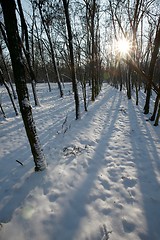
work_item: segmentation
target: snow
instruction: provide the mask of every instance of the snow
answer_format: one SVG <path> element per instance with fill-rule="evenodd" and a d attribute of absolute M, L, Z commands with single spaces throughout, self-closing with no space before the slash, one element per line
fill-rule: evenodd
<path fill-rule="evenodd" d="M 27 97 L 26 97 L 22 100 L 22 104 L 23 108 L 30 108 L 30 106 L 31 108 L 30 103 Z"/>
<path fill-rule="evenodd" d="M 15 117 L 7 96 L 3 89 L 2 103 L 8 120 L 0 119 L 0 223 L 0 240 L 7 240 L 101 240 L 133 240 L 160 240 L 160 234 L 160 140 L 160 128 L 153 126 L 153 122 L 147 121 L 149 116 L 143 115 L 143 109 L 145 94 L 140 91 L 140 104 L 136 106 L 134 93 L 132 100 L 128 101 L 125 92 L 121 92 L 104 83 L 102 91 L 94 103 L 89 102 L 89 112 L 84 112 L 81 98 L 81 120 L 75 120 L 74 101 L 70 83 L 65 85 L 64 98 L 59 98 L 59 93 L 56 85 L 52 85 L 53 91 L 48 93 L 47 84 L 38 84 L 37 88 L 39 98 L 41 102 L 41 107 L 34 107 L 34 101 L 31 102 L 38 133 L 48 165 L 47 170 L 40 172 L 34 172 L 34 163 L 24 129 L 21 116 Z"/>

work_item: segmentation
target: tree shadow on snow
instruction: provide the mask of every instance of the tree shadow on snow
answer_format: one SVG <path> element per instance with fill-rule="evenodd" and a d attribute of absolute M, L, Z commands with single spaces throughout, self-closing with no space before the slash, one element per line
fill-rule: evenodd
<path fill-rule="evenodd" d="M 49 236 L 53 236 L 54 240 L 59 240 L 64 239 L 69 240 L 76 239 L 76 235 L 84 217 L 88 216 L 87 208 L 95 199 L 95 197 L 89 196 L 89 192 L 90 192 L 92 188 L 94 189 L 95 182 L 98 178 L 99 173 L 104 164 L 107 145 L 113 132 L 114 127 L 119 111 L 112 111 L 119 108 L 121 103 L 121 99 L 122 95 L 117 91 L 115 91 L 115 95 L 108 93 L 107 97 L 98 102 L 99 107 L 95 103 L 94 107 L 98 110 L 99 108 L 103 106 L 103 111 L 108 111 L 107 118 L 102 120 L 105 124 L 101 129 L 100 137 L 97 142 L 93 157 L 90 161 L 87 169 L 87 173 L 80 186 L 74 188 L 71 194 L 70 191 L 64 200 L 62 204 L 63 208 L 63 213 L 55 220 L 52 219 L 52 217 L 43 224 L 47 225 L 46 234 Z M 93 115 L 90 115 L 90 119 L 87 119 L 87 126 L 83 126 L 87 129 L 90 126 Z M 107 110 L 107 101 L 111 102 L 110 106 Z M 109 188 L 109 184 L 108 186 L 106 182 L 101 184 L 105 184 L 105 188 Z M 67 229 L 67 233 L 63 231 L 63 225 Z M 91 239 L 96 239 L 93 235 Z M 102 195 L 100 197 L 104 198 Z"/>
<path fill-rule="evenodd" d="M 36 186 L 40 186 L 42 182 L 45 175 L 45 171 L 41 172 L 35 172 L 33 167 L 34 165 L 32 157 L 28 157 L 27 158 L 25 157 L 29 155 L 29 150 L 27 149 L 23 150 L 23 147 L 16 149 L 16 153 L 20 152 L 19 153 L 19 156 L 14 156 L 14 151 L 9 153 L 10 154 L 6 157 L 11 159 L 10 167 L 7 167 L 7 170 L 5 170 L 1 173 L 0 180 L 1 187 L 0 196 L 0 223 L 5 223 L 9 222 L 12 218 L 13 213 L 15 210 L 23 205 L 23 203 L 28 195 Z M 16 159 L 22 160 L 20 159 L 26 159 L 23 163 L 23 166 L 16 162 Z M 3 162 L 5 159 L 4 157 L 4 160 L 2 159 Z M 5 164 L 9 164 L 8 162 Z"/>
<path fill-rule="evenodd" d="M 160 219 L 160 195 L 159 191 L 160 187 L 160 183 L 159 183 L 155 172 L 159 169 L 160 171 L 160 162 L 157 162 L 160 160 L 160 156 L 159 156 L 149 128 L 156 128 L 149 122 L 145 122 L 145 115 L 139 111 L 138 112 L 141 116 L 143 122 L 142 126 L 138 121 L 137 114 L 133 105 L 132 101 L 128 101 L 128 106 L 130 126 L 134 126 L 136 128 L 131 130 L 133 135 L 132 144 L 133 153 L 135 153 L 135 156 L 140 156 L 136 159 L 134 161 L 137 171 L 137 176 L 141 193 L 142 193 L 142 200 L 145 220 L 147 225 L 146 234 L 142 233 L 139 234 L 140 239 L 145 240 L 149 240 L 151 239 L 158 240 L 160 235 L 159 221 Z M 140 139 L 137 139 L 139 135 Z M 143 228 L 145 226 L 142 226 L 142 230 Z"/>

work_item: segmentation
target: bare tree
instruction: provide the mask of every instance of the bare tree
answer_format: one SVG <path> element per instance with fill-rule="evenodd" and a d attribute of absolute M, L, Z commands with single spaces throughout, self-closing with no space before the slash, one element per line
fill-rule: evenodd
<path fill-rule="evenodd" d="M 37 42 L 38 46 L 41 59 L 43 68 L 45 72 L 46 78 L 48 84 L 49 92 L 51 92 L 51 86 L 49 78 L 48 72 L 45 61 L 44 57 L 43 44 L 42 40 L 40 38 L 37 25 L 36 23 L 36 19 L 35 21 L 35 25 L 37 37 Z"/>
<path fill-rule="evenodd" d="M 68 33 L 68 37 L 69 49 L 70 55 L 71 71 L 72 80 L 74 95 L 76 111 L 76 119 L 79 119 L 80 117 L 80 111 L 79 100 L 78 91 L 76 75 L 75 70 L 74 57 L 73 44 L 73 40 L 71 26 L 69 14 L 69 0 L 63 0 L 64 12 L 65 12 L 66 22 Z"/>
<path fill-rule="evenodd" d="M 3 72 L 1 68 L 0 69 L 0 75 L 1 81 L 4 85 L 7 91 L 12 104 L 13 108 L 15 112 L 16 116 L 18 116 L 18 111 L 13 98 L 11 91 L 6 81 L 5 81 Z"/>
<path fill-rule="evenodd" d="M 2 46 L 1 45 L 0 47 L 1 48 L 0 51 L 1 56 L 2 60 L 2 64 L 4 65 L 4 68 L 6 72 L 10 87 L 11 87 L 12 92 L 14 99 L 17 99 L 16 93 L 13 85 L 11 77 L 9 71 L 5 57 L 3 54 L 3 50 L 4 50 Z M 3 35 L 3 39 L 2 44 L 0 43 L 2 45 L 3 45 L 3 40 L 6 46 L 4 47 L 8 46 L 7 39 L 3 23 L 1 21 L 0 23 L 0 37 L 2 38 Z"/>
<path fill-rule="evenodd" d="M 15 11 L 16 9 L 16 5 L 14 0 L 2 0 L 0 1 L 2 8 L 7 37 L 9 50 L 13 69 L 14 76 L 19 103 L 20 109 L 26 132 L 30 145 L 34 160 L 35 166 L 35 171 L 41 171 L 45 169 L 46 167 L 46 162 L 37 133 L 36 128 L 36 126 L 33 118 L 31 106 L 30 104 L 28 91 L 26 83 L 25 74 L 25 69 L 23 61 L 22 50 L 22 46 L 19 34 L 17 23 L 16 13 Z"/>
<path fill-rule="evenodd" d="M 35 3 L 38 8 L 39 12 L 42 22 L 43 25 L 45 30 L 46 36 L 47 36 L 50 49 L 51 57 L 54 69 L 56 79 L 56 83 L 57 82 L 60 93 L 60 97 L 63 97 L 63 91 L 62 89 L 60 76 L 56 60 L 54 48 L 53 43 L 51 37 L 49 26 L 50 25 L 50 21 L 51 21 L 49 12 L 45 11 L 45 8 L 43 9 L 45 2 L 46 1 L 42 1 L 38 0 L 36 1 L 35 2 Z M 46 14 L 43 13 L 45 12 Z"/>
<path fill-rule="evenodd" d="M 156 62 L 160 46 L 160 17 L 159 17 L 157 26 L 156 33 L 153 46 L 154 46 L 153 53 L 152 51 L 151 59 L 149 67 L 148 75 L 147 92 L 145 104 L 144 109 L 144 114 L 148 114 L 149 112 L 150 99 L 151 93 L 152 84 L 154 72 Z"/>
<path fill-rule="evenodd" d="M 17 0 L 21 22 L 22 32 L 22 40 L 21 45 L 22 43 L 24 53 L 27 61 L 29 72 L 31 78 L 31 82 L 32 88 L 35 104 L 35 106 L 40 106 L 40 103 L 38 99 L 36 88 L 36 77 L 31 63 L 30 50 L 29 45 L 29 41 L 27 25 L 25 20 L 21 3 L 21 0 Z M 25 41 L 25 48 L 24 46 L 23 41 L 23 37 Z"/>

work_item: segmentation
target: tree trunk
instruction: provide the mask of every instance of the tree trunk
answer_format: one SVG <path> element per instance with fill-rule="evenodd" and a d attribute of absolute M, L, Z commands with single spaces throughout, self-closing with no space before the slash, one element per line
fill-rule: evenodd
<path fill-rule="evenodd" d="M 150 101 L 151 93 L 151 84 L 150 81 L 147 85 L 146 90 L 146 97 L 144 109 L 144 114 L 148 114 L 149 112 Z"/>
<path fill-rule="evenodd" d="M 3 117 L 6 118 L 6 116 L 2 106 L 0 102 L 0 107 Z"/>
<path fill-rule="evenodd" d="M 44 67 L 46 77 L 49 90 L 50 93 L 51 91 L 51 86 L 49 78 L 48 72 L 44 59 L 41 45 L 39 38 L 38 39 L 38 43 L 40 54 L 42 61 L 43 69 Z M 37 34 L 38 36 L 38 32 L 37 30 Z"/>
<path fill-rule="evenodd" d="M 16 5 L 14 0 L 0 0 L 1 4 L 3 13 L 7 36 L 10 55 L 13 69 L 14 76 L 16 87 L 19 103 L 21 113 L 27 135 L 30 145 L 34 160 L 35 164 L 35 171 L 40 171 L 45 169 L 46 167 L 46 163 L 45 159 L 39 140 L 36 129 L 36 126 L 33 118 L 31 106 L 30 104 L 28 91 L 26 83 L 25 74 L 25 68 L 23 62 L 21 41 L 18 33 L 18 29 L 15 8 L 16 10 Z"/>
<path fill-rule="evenodd" d="M 127 95 L 128 99 L 131 99 L 131 72 L 130 67 L 129 67 L 127 75 L 126 83 L 127 89 Z"/>
<path fill-rule="evenodd" d="M 16 101 L 17 98 L 16 93 L 14 89 L 10 75 L 8 70 L 7 67 L 6 63 L 4 59 L 3 52 L 2 54 L 2 60 L 6 71 L 9 82 L 12 92 L 13 96 Z"/>
<path fill-rule="evenodd" d="M 44 59 L 44 57 L 42 49 L 42 44 L 41 46 L 42 43 L 39 37 L 39 35 L 37 25 L 35 20 L 36 34 L 37 32 L 38 46 L 42 62 L 42 65 L 45 71 L 45 73 L 48 85 L 49 91 L 50 93 L 51 91 L 51 86 L 48 73 Z"/>
<path fill-rule="evenodd" d="M 86 112 L 88 111 L 87 108 L 87 95 L 86 90 L 87 92 L 86 87 L 86 78 L 85 73 L 83 77 L 82 75 L 81 85 L 82 84 L 83 99 L 84 101 L 84 108 Z"/>
<path fill-rule="evenodd" d="M 154 110 L 152 116 L 150 118 L 151 121 L 154 121 L 155 119 L 158 107 L 159 99 L 160 99 L 159 95 L 157 95 L 154 106 Z"/>
<path fill-rule="evenodd" d="M 96 4 L 95 0 L 93 0 L 91 12 L 90 15 L 91 13 L 91 34 L 92 50 L 92 57 L 91 55 L 92 61 L 92 101 L 95 101 L 96 95 L 96 84 L 95 69 L 96 68 L 95 63 L 95 52 L 96 54 L 95 49 L 95 18 Z"/>
<path fill-rule="evenodd" d="M 23 46 L 23 42 L 20 44 L 22 44 L 24 53 L 27 61 L 29 72 L 31 78 L 31 82 L 32 88 L 35 104 L 35 106 L 40 106 L 40 103 L 38 99 L 36 88 L 36 77 L 34 72 L 33 69 L 31 62 L 30 54 L 29 43 L 28 31 L 24 16 L 21 4 L 21 0 L 17 0 L 18 5 L 19 9 L 20 16 L 22 28 L 22 40 L 23 38 L 23 34 L 25 37 L 25 47 Z"/>
<path fill-rule="evenodd" d="M 135 80 L 135 84 L 136 92 L 136 104 L 138 107 L 139 99 L 138 88 L 137 84 L 137 80 Z"/>
<path fill-rule="evenodd" d="M 1 69 L 0 70 L 0 76 L 5 87 L 8 93 L 10 99 L 15 112 L 16 116 L 18 116 L 18 111 L 15 104 L 14 100 L 12 96 L 12 94 L 8 85 L 5 80 L 3 76 L 3 73 Z"/>
<path fill-rule="evenodd" d="M 156 118 L 154 125 L 154 126 L 158 126 L 160 115 L 160 105 L 159 103 L 159 107 Z"/>
<path fill-rule="evenodd" d="M 10 85 L 13 95 L 14 99 L 17 99 L 16 93 L 14 89 L 10 75 L 8 69 L 4 58 L 2 48 L 0 44 L 0 56 L 1 54 L 3 64 L 6 71 L 7 75 Z M 8 43 L 6 35 L 1 24 L 0 25 L 0 29 L 3 36 L 5 42 L 8 48 Z"/>
<path fill-rule="evenodd" d="M 157 58 L 158 52 L 159 52 L 160 42 L 160 17 L 159 17 L 156 33 L 155 39 L 154 42 L 154 48 L 152 53 L 151 60 L 149 68 L 149 81 L 147 85 L 147 91 L 146 100 L 144 108 L 144 114 L 148 114 L 149 113 L 149 109 L 151 93 L 152 82 L 153 78 L 154 70 Z"/>
<path fill-rule="evenodd" d="M 42 9 L 39 3 L 38 6 L 38 7 L 42 22 L 43 26 L 44 26 L 45 32 L 47 36 L 49 43 L 51 55 L 53 65 L 56 78 L 56 82 L 57 82 L 60 93 L 60 97 L 63 97 L 63 92 L 61 84 L 59 72 L 56 61 L 54 50 L 53 45 L 50 34 L 46 26 L 42 11 Z"/>
<path fill-rule="evenodd" d="M 76 114 L 76 119 L 79 119 L 80 117 L 80 110 L 79 101 L 78 90 L 76 77 L 75 70 L 74 58 L 73 49 L 73 45 L 72 40 L 73 42 L 71 27 L 69 15 L 68 3 L 67 0 L 63 0 L 63 4 L 65 13 L 67 27 L 68 33 L 69 48 L 70 54 L 71 70 L 72 80 L 74 95 L 75 102 Z"/>

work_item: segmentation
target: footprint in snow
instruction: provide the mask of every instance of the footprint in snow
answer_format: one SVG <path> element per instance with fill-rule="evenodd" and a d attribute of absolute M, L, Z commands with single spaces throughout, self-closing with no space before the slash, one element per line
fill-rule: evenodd
<path fill-rule="evenodd" d="M 125 219 L 122 220 L 122 221 L 124 232 L 129 233 L 133 232 L 135 228 L 135 224 Z"/>
<path fill-rule="evenodd" d="M 102 180 L 101 178 L 100 184 L 102 185 L 104 189 L 108 189 L 109 191 L 110 187 L 109 183 L 105 180 Z"/>
<path fill-rule="evenodd" d="M 48 197 L 49 201 L 51 202 L 55 202 L 58 198 L 62 196 L 64 194 L 58 193 L 54 192 L 56 193 L 51 193 Z"/>
<path fill-rule="evenodd" d="M 122 177 L 124 186 L 126 187 L 124 188 L 129 188 L 127 187 L 132 188 L 137 184 L 137 180 L 134 178 L 130 178 Z"/>

